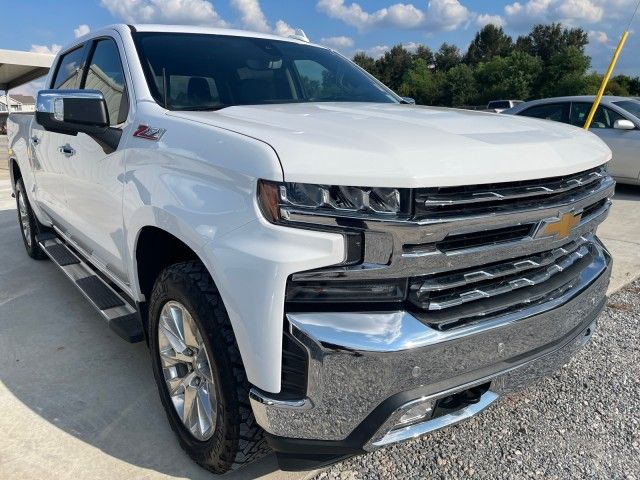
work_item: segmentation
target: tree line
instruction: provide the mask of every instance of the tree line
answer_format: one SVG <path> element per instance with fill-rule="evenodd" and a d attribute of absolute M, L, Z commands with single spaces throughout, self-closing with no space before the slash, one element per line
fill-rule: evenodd
<path fill-rule="evenodd" d="M 444 42 L 436 52 L 422 44 L 411 52 L 401 45 L 396 45 L 377 60 L 361 51 L 352 58 L 359 65 L 401 95 L 414 98 L 418 104 L 454 106 L 486 105 L 490 100 L 503 99 L 517 99 L 526 100 L 567 95 L 592 95 L 596 93 L 603 76 L 591 70 L 591 58 L 584 52 L 588 42 L 588 34 L 580 28 L 566 28 L 558 23 L 547 25 L 535 25 L 528 34 L 513 39 L 500 27 L 488 25 L 478 31 L 465 54 L 456 46 Z M 633 78 L 625 75 L 618 75 L 608 84 L 607 95 L 640 96 L 640 77 Z"/>

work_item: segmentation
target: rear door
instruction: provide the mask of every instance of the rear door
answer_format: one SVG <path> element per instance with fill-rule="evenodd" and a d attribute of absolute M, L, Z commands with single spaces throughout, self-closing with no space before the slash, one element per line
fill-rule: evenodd
<path fill-rule="evenodd" d="M 611 149 L 613 153 L 613 158 L 609 165 L 609 170 L 612 175 L 619 178 L 637 179 L 640 173 L 640 129 L 628 130 L 614 129 L 615 120 L 626 119 L 623 115 L 601 104 L 596 112 L 591 126 L 590 131 L 600 137 Z M 583 128 L 593 103 L 585 102 L 573 102 L 571 110 L 571 124 Z"/>
<path fill-rule="evenodd" d="M 113 274 L 112 276 L 126 284 L 128 280 L 123 261 L 124 239 L 122 209 L 123 186 L 125 170 L 124 154 L 117 144 L 108 145 L 87 134 L 79 133 L 70 143 L 75 152 L 67 167 L 66 198 L 69 214 L 69 230 L 75 243 L 88 253 L 94 263 Z M 106 101 L 111 131 L 122 136 L 122 130 L 128 126 L 127 122 L 130 108 L 129 95 L 120 47 L 114 38 L 102 37 L 92 41 L 88 49 L 88 58 L 80 89 L 100 90 Z"/>
<path fill-rule="evenodd" d="M 68 223 L 65 188 L 70 165 L 70 158 L 69 151 L 63 153 L 64 148 L 71 144 L 76 137 L 69 135 L 45 131 L 35 120 L 32 124 L 31 139 L 32 151 L 35 165 L 34 174 L 37 187 L 37 196 L 39 204 L 59 228 L 66 229 Z M 54 75 L 48 88 L 64 90 L 75 89 L 79 87 L 86 53 L 84 45 L 79 45 L 60 56 L 56 66 Z"/>

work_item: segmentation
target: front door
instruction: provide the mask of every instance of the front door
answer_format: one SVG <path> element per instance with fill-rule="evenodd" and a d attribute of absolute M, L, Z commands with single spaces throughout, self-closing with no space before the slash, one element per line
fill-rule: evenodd
<path fill-rule="evenodd" d="M 122 216 L 123 178 L 125 172 L 124 153 L 117 145 L 109 145 L 87 134 L 80 133 L 69 142 L 74 152 L 68 163 L 66 186 L 66 201 L 69 213 L 69 231 L 74 242 L 89 254 L 95 263 L 106 269 L 124 284 L 129 283 L 123 260 L 125 243 Z M 95 41 L 90 48 L 85 75 L 80 88 L 101 91 L 106 101 L 111 128 L 119 134 L 126 123 L 129 110 L 129 103 L 123 67 L 117 43 L 113 38 L 102 38 Z"/>

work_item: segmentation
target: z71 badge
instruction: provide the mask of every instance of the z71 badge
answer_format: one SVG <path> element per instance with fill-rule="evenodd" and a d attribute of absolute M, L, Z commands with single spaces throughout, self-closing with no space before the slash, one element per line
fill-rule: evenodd
<path fill-rule="evenodd" d="M 157 141 L 162 137 L 166 130 L 162 128 L 151 127 L 146 125 L 139 125 L 136 130 L 133 134 L 134 137 L 140 138 L 148 140 Z"/>

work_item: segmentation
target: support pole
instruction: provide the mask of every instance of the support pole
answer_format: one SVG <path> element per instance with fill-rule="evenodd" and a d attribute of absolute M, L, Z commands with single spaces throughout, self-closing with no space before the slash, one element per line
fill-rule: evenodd
<path fill-rule="evenodd" d="M 599 107 L 609 81 L 614 70 L 621 52 L 629 36 L 629 31 L 627 30 L 623 34 L 616 50 L 601 85 L 584 126 L 585 130 L 589 130 L 590 127 L 596 112 Z"/>

